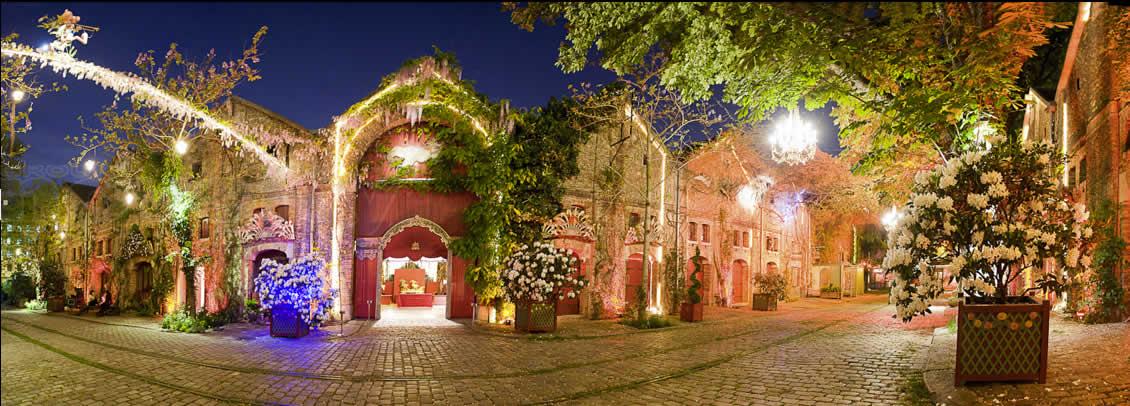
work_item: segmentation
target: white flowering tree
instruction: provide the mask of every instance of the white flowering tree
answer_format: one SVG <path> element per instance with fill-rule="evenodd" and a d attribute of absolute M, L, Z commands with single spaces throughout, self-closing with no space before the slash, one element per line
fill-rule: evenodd
<path fill-rule="evenodd" d="M 547 242 L 536 242 L 531 245 L 522 245 L 507 261 L 508 269 L 502 272 L 503 285 L 508 300 L 517 304 L 525 306 L 537 303 L 545 303 L 560 299 L 575 297 L 586 284 L 584 277 L 578 274 L 577 260 L 570 249 L 555 247 Z"/>
<path fill-rule="evenodd" d="M 982 144 L 934 169 L 917 175 L 904 217 L 889 232 L 884 268 L 896 276 L 891 295 L 899 318 L 906 321 L 929 312 L 928 302 L 942 294 L 944 282 L 933 266 L 949 263 L 951 274 L 966 297 L 978 303 L 1011 303 L 1008 286 L 1029 269 L 1036 273 L 1034 289 L 1059 291 L 1065 283 L 1064 271 L 1088 267 L 1090 263 L 1088 247 L 1092 231 L 1087 222 L 1088 212 L 1080 205 L 1072 206 L 1056 184 L 1056 153 L 1050 145 L 1025 143 L 1018 140 L 995 139 L 989 144 Z"/>
<path fill-rule="evenodd" d="M 323 258 L 315 253 L 309 253 L 287 264 L 281 264 L 269 259 L 262 260 L 261 271 L 256 277 L 254 283 L 264 309 L 270 309 L 276 306 L 292 306 L 306 324 L 316 329 L 327 320 L 337 294 L 335 289 L 326 290 L 321 275 L 326 266 Z"/>

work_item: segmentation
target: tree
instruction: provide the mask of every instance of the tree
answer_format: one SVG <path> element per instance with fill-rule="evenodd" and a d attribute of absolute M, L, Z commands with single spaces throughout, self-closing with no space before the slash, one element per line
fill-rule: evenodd
<path fill-rule="evenodd" d="M 1046 264 L 1051 261 L 1072 277 L 1091 266 L 1090 243 L 1093 231 L 1087 221 L 1088 215 L 1082 205 L 1073 207 L 1059 189 L 1052 171 L 1056 150 L 1050 145 L 1020 142 L 1019 137 L 1003 140 L 993 138 L 991 149 L 985 146 L 969 151 L 932 172 L 924 172 L 916 176 L 914 190 L 906 209 L 906 214 L 890 232 L 883 267 L 896 276 L 891 292 L 900 319 L 907 321 L 916 316 L 929 313 L 928 302 L 942 294 L 944 282 L 933 266 L 947 261 L 962 293 L 974 302 L 1004 304 L 1009 302 L 1009 296 L 1024 292 L 1009 292 L 1009 286 L 1029 268 L 1037 273 L 1035 290 L 1058 291 L 1068 282 L 1060 271 L 1050 271 Z"/>
<path fill-rule="evenodd" d="M 505 3 L 514 23 L 531 31 L 539 20 L 549 25 L 564 17 L 568 43 L 561 44 L 558 66 L 568 73 L 584 69 L 593 46 L 600 52 L 600 65 L 621 75 L 644 63 L 648 55 L 657 50 L 668 56 L 659 75 L 664 86 L 678 90 L 685 100 L 709 100 L 720 87 L 723 100 L 741 106 L 740 117 L 756 122 L 779 107 L 821 106 L 834 101 L 843 143 L 856 155 L 858 172 L 907 165 L 919 170 L 931 166 L 937 157 L 955 154 L 976 135 L 972 132 L 982 121 L 999 118 L 1019 106 L 1019 92 L 1014 79 L 1035 48 L 1047 42 L 1045 30 L 1062 25 L 1052 22 L 1053 9 L 1061 6 L 1030 3 L 878 3 L 829 4 L 825 3 L 552 3 Z"/>
<path fill-rule="evenodd" d="M 121 105 L 116 96 L 114 102 L 96 114 L 98 126 L 84 126 L 86 134 L 67 137 L 68 141 L 82 150 L 71 162 L 77 166 L 92 151 L 100 149 L 114 156 L 113 164 L 99 163 L 109 181 L 126 190 L 143 190 L 147 198 L 141 204 L 148 210 L 162 216 L 166 234 L 173 238 L 165 242 L 175 246 L 178 252 L 176 260 L 185 276 L 188 291 L 194 291 L 196 265 L 208 260 L 207 256 L 199 258 L 192 250 L 194 212 L 199 195 L 185 185 L 184 164 L 174 151 L 179 145 L 193 143 L 199 146 L 217 144 L 227 146 L 217 153 L 236 169 L 226 182 L 236 182 L 245 171 L 263 169 L 250 165 L 239 164 L 240 158 L 246 151 L 193 118 L 180 115 L 136 97 Z M 258 62 L 258 47 L 268 28 L 262 26 L 252 37 L 249 45 L 236 60 L 218 62 L 214 48 L 200 62 L 185 59 L 174 42 L 162 58 L 156 57 L 152 50 L 139 54 L 134 63 L 142 79 L 161 91 L 179 98 L 196 109 L 215 114 L 223 103 L 231 98 L 233 89 L 241 83 L 259 80 L 259 72 L 253 65 Z M 268 132 L 262 132 L 260 141 L 270 147 L 283 141 L 282 135 L 267 139 Z M 197 308 L 194 295 L 187 295 L 189 309 Z M 227 206 L 232 212 L 238 207 L 233 204 Z"/>
<path fill-rule="evenodd" d="M 0 170 L 4 181 L 8 181 L 11 171 L 19 171 L 25 166 L 20 157 L 28 150 L 28 145 L 17 138 L 31 130 L 31 113 L 33 109 L 33 100 L 47 93 L 65 90 L 67 87 L 54 83 L 45 85 L 38 82 L 34 74 L 35 67 L 24 57 L 2 57 L 2 78 L 0 78 L 0 90 L 3 94 L 0 112 L 0 150 Z M 3 38 L 2 43 L 10 43 L 18 39 L 18 34 L 12 33 Z M 21 100 L 15 100 L 15 94 L 22 94 Z"/>

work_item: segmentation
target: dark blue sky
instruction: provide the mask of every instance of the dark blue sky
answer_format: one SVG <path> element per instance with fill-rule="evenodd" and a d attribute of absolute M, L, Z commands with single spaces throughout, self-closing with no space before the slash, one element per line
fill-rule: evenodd
<path fill-rule="evenodd" d="M 138 53 L 152 49 L 160 54 L 174 41 L 186 58 L 199 59 L 214 47 L 222 60 L 236 58 L 257 29 L 264 24 L 270 28 L 260 48 L 260 80 L 237 87 L 236 93 L 311 129 L 327 126 L 332 118 L 375 89 L 381 77 L 396 70 L 406 59 L 431 54 L 433 45 L 455 53 L 463 67 L 463 78 L 475 81 L 476 89 L 495 100 L 506 98 L 519 108 L 544 104 L 550 97 L 567 95 L 567 85 L 584 81 L 602 83 L 615 78 L 610 72 L 594 67 L 575 74 L 564 74 L 554 64 L 564 28 L 540 26 L 531 34 L 513 25 L 498 3 L 315 3 L 3 3 L 0 32 L 21 34 L 19 41 L 34 47 L 50 42 L 51 36 L 36 26 L 38 17 L 57 14 L 68 8 L 82 18 L 81 23 L 101 28 L 85 47 L 76 43 L 79 58 L 119 71 L 134 71 L 132 64 Z M 113 94 L 88 81 L 61 79 L 50 70 L 39 73 L 40 82 L 60 81 L 70 87 L 67 92 L 52 94 L 34 100 L 33 130 L 22 140 L 30 144 L 27 179 L 48 177 L 82 182 L 81 172 L 64 166 L 78 151 L 64 141 L 64 136 L 82 133 L 77 117 L 81 115 L 93 124 L 93 113 L 112 101 Z M 821 138 L 829 143 L 822 149 L 835 150 L 835 128 L 827 118 L 821 120 Z"/>

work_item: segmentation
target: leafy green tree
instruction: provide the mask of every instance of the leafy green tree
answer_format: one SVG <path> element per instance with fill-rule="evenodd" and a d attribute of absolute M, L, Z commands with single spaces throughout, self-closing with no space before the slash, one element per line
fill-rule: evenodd
<path fill-rule="evenodd" d="M 551 24 L 564 17 L 567 33 L 557 63 L 566 73 L 584 69 L 594 48 L 599 52 L 599 65 L 623 75 L 645 62 L 648 55 L 658 50 L 668 56 L 660 75 L 664 86 L 679 90 L 686 100 L 706 100 L 720 90 L 723 100 L 740 105 L 739 116 L 756 122 L 780 107 L 818 107 L 834 101 L 838 107 L 832 111 L 841 127 L 841 142 L 860 171 L 921 169 L 961 148 L 974 137 L 973 129 L 986 119 L 1001 118 L 1021 104 L 1015 79 L 1025 61 L 1034 54 L 1034 49 L 1046 43 L 1045 30 L 1060 26 L 1052 20 L 1060 5 L 1029 3 L 680 3 L 604 3 L 552 2 L 503 5 L 517 25 L 531 31 L 539 21 Z"/>

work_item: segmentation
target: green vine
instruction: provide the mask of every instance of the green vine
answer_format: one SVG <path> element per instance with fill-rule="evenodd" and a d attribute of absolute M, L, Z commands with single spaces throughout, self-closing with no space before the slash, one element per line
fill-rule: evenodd
<path fill-rule="evenodd" d="M 1126 242 L 1118 235 L 1114 219 L 1118 210 L 1118 205 L 1108 199 L 1101 199 L 1096 207 L 1092 219 L 1099 226 L 1096 230 L 1098 243 L 1093 252 L 1093 259 L 1090 277 L 1084 283 L 1088 285 L 1089 294 L 1083 300 L 1083 305 L 1090 309 L 1084 319 L 1087 323 L 1116 322 L 1124 309 L 1123 299 L 1125 292 L 1114 272 L 1121 267 L 1123 259 L 1122 254 L 1126 247 Z"/>

